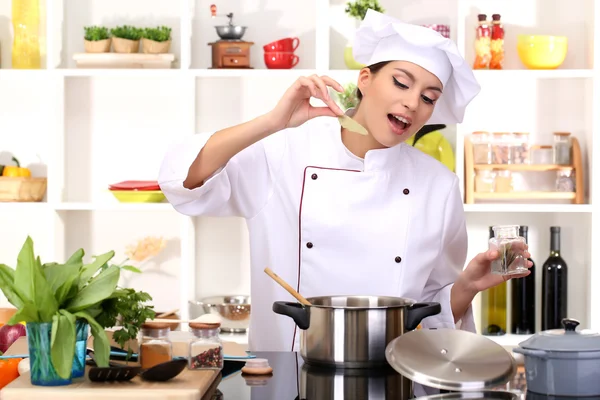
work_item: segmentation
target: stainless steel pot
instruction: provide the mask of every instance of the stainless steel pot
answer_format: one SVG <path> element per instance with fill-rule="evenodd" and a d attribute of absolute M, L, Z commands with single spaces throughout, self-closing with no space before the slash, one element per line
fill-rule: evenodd
<path fill-rule="evenodd" d="M 600 396 L 600 335 L 594 332 L 576 329 L 579 324 L 577 320 L 566 318 L 562 320 L 564 329 L 559 329 L 543 331 L 520 343 L 518 348 L 513 348 L 513 352 L 523 354 L 525 358 L 525 366 L 527 385 L 527 391 L 543 395 L 570 397 L 587 397 Z"/>
<path fill-rule="evenodd" d="M 215 296 L 203 298 L 198 301 L 189 301 L 190 311 L 190 319 L 194 319 L 199 317 L 204 314 L 214 314 L 221 317 L 221 331 L 228 333 L 245 333 L 248 329 L 250 321 L 251 307 L 250 300 L 250 296 L 240 295 L 233 295 L 231 296 Z"/>
<path fill-rule="evenodd" d="M 292 318 L 300 330 L 300 353 L 306 364 L 351 368 L 381 367 L 387 365 L 385 350 L 388 343 L 405 332 L 416 329 L 423 319 L 441 312 L 440 303 L 418 303 L 407 298 L 367 296 L 323 296 L 306 299 L 312 304 L 308 307 L 298 303 L 277 301 L 273 305 L 273 312 Z"/>
<path fill-rule="evenodd" d="M 453 393 L 433 395 L 429 396 L 419 397 L 419 399 L 426 400 L 441 400 L 452 399 L 489 400 L 518 400 L 522 397 L 519 394 L 506 391 L 487 391 L 475 392 L 471 391 L 469 392 Z"/>
<path fill-rule="evenodd" d="M 247 27 L 243 26 L 233 25 L 224 25 L 220 26 L 215 26 L 217 34 L 221 39 L 226 40 L 241 40 L 245 33 Z"/>

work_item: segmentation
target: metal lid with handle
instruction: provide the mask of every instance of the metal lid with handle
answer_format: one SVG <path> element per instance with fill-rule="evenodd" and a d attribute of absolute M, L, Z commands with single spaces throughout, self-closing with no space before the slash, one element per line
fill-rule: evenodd
<path fill-rule="evenodd" d="M 434 388 L 453 391 L 483 390 L 497 387 L 510 381 L 516 373 L 517 367 L 513 356 L 500 345 L 481 335 L 461 330 L 444 328 L 442 329 L 424 329 L 408 332 L 391 341 L 386 348 L 386 358 L 391 367 L 407 378 L 417 383 Z"/>
<path fill-rule="evenodd" d="M 419 397 L 420 400 L 439 400 L 458 399 L 481 400 L 520 400 L 521 396 L 519 394 L 506 391 L 474 391 L 476 392 L 471 392 L 451 393 L 427 396 L 423 397 Z"/>
<path fill-rule="evenodd" d="M 539 350 L 561 352 L 577 352 L 600 351 L 600 335 L 596 332 L 588 330 L 581 330 L 577 331 L 577 327 L 580 323 L 578 320 L 567 318 L 562 319 L 563 329 L 555 329 L 543 331 L 520 343 L 520 347 L 533 350 Z"/>

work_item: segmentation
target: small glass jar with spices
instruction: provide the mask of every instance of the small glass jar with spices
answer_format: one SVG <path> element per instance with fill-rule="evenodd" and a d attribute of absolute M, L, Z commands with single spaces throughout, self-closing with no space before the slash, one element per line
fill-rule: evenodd
<path fill-rule="evenodd" d="M 167 362 L 172 360 L 172 343 L 169 337 L 170 327 L 168 323 L 148 322 L 142 325 L 139 352 L 139 361 L 143 369 L 146 369 L 162 363 Z"/>
<path fill-rule="evenodd" d="M 530 164 L 530 138 L 528 132 L 515 132 L 513 134 L 512 159 L 514 164 Z"/>
<path fill-rule="evenodd" d="M 571 134 L 568 132 L 555 132 L 553 135 L 554 137 L 553 156 L 554 164 L 559 165 L 571 165 Z"/>
<path fill-rule="evenodd" d="M 192 370 L 221 370 L 224 364 L 223 345 L 219 336 L 220 328 L 220 323 L 191 322 L 189 326 L 194 337 L 189 344 L 189 355 L 188 368 Z"/>
<path fill-rule="evenodd" d="M 473 158 L 474 164 L 492 164 L 492 151 L 491 136 L 488 132 L 482 131 L 478 131 L 471 134 L 471 139 L 473 150 Z"/>
<path fill-rule="evenodd" d="M 495 181 L 495 193 L 508 193 L 513 191 L 514 187 L 512 174 L 510 170 L 501 170 L 496 172 Z"/>
<path fill-rule="evenodd" d="M 512 143 L 513 136 L 511 133 L 503 132 L 494 132 L 492 140 L 492 164 L 513 164 L 513 141 Z"/>
<path fill-rule="evenodd" d="M 553 164 L 553 147 L 549 145 L 535 145 L 537 146 L 532 146 L 531 151 L 531 163 L 537 165 L 548 165 Z"/>
<path fill-rule="evenodd" d="M 494 184 L 495 186 L 495 174 L 493 170 L 487 169 L 480 169 L 476 170 L 475 183 L 475 192 L 480 193 L 491 193 L 495 191 Z"/>
<path fill-rule="evenodd" d="M 575 182 L 573 178 L 573 172 L 571 168 L 565 168 L 557 170 L 557 175 L 555 187 L 556 191 L 561 192 L 575 192 Z"/>

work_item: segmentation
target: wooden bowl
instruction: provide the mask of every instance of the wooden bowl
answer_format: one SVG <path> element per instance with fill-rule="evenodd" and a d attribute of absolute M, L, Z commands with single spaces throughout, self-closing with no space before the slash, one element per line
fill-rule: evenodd
<path fill-rule="evenodd" d="M 180 319 L 179 315 L 176 313 L 164 317 L 160 317 L 160 319 L 171 319 L 176 320 Z M 174 323 L 172 323 L 168 324 L 171 331 L 173 331 L 180 327 L 180 323 L 176 322 Z M 164 312 L 156 312 L 156 316 L 158 317 L 158 316 L 167 311 L 162 311 Z"/>

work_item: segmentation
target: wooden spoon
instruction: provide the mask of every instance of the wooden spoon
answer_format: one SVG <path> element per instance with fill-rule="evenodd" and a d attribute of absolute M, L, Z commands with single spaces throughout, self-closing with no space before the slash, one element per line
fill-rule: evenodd
<path fill-rule="evenodd" d="M 287 291 L 289 293 L 294 297 L 302 304 L 307 305 L 311 305 L 311 303 L 302 296 L 276 274 L 268 267 L 263 271 L 268 275 Z"/>

